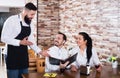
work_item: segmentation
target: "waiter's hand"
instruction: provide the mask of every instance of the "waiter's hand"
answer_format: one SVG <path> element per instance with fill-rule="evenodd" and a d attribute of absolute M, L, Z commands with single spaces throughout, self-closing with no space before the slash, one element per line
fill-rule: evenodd
<path fill-rule="evenodd" d="M 48 53 L 49 50 L 44 50 L 39 53 L 40 54 L 43 56 L 48 57 L 50 56 Z"/>
<path fill-rule="evenodd" d="M 24 39 L 20 41 L 20 44 L 23 45 L 33 45 L 33 43 L 29 41 L 28 42 L 28 37 L 25 37 Z"/>

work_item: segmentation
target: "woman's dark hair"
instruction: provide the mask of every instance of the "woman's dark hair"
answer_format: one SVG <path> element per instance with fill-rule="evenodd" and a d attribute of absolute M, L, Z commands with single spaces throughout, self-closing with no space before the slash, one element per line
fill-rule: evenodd
<path fill-rule="evenodd" d="M 88 41 L 87 42 L 86 44 L 87 48 L 86 52 L 87 56 L 87 62 L 88 64 L 92 55 L 92 39 L 91 38 L 87 33 L 83 32 L 79 32 L 79 35 L 82 35 L 84 40 Z"/>
<path fill-rule="evenodd" d="M 37 7 L 32 3 L 30 2 L 26 4 L 25 7 L 27 9 L 36 11 L 37 9 Z"/>
<path fill-rule="evenodd" d="M 64 33 L 60 32 L 57 33 L 63 35 L 63 40 L 65 40 L 66 42 L 67 38 L 66 35 Z"/>

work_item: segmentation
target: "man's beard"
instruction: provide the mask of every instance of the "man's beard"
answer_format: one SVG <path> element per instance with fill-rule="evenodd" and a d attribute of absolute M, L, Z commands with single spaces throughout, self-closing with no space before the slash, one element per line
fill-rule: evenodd
<path fill-rule="evenodd" d="M 59 42 L 58 41 L 54 41 L 54 45 L 57 46 L 58 46 Z"/>
<path fill-rule="evenodd" d="M 24 18 L 25 23 L 29 25 L 31 24 L 31 22 L 30 18 L 28 18 L 27 14 Z"/>
<path fill-rule="evenodd" d="M 54 41 L 54 45 L 56 46 L 60 46 L 64 44 L 57 42 L 59 41 Z"/>

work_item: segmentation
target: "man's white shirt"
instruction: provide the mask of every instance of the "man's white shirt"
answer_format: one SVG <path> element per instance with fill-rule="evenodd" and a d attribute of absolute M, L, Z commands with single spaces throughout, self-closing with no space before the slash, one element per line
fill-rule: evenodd
<path fill-rule="evenodd" d="M 21 27 L 20 22 L 22 19 L 21 14 L 18 15 L 20 16 L 16 15 L 10 16 L 5 22 L 2 30 L 1 39 L 2 42 L 6 43 L 4 51 L 5 54 L 7 54 L 7 45 L 9 44 L 15 46 L 20 46 L 20 40 L 14 38 L 20 33 L 21 29 Z M 41 50 L 36 44 L 34 37 L 34 27 L 35 27 L 31 22 L 30 28 L 31 26 L 31 33 L 29 37 L 28 36 L 28 40 L 32 42 L 33 44 L 33 45 L 28 46 L 34 50 L 34 51 L 38 53 L 38 52 L 42 51 Z M 22 23 L 22 24 L 26 26 L 28 26 L 23 20 Z"/>
<path fill-rule="evenodd" d="M 68 58 L 68 52 L 65 48 L 61 47 L 63 48 L 59 48 L 56 46 L 52 46 L 54 47 L 49 48 L 49 50 L 48 54 L 52 57 L 59 59 L 66 60 L 64 59 Z M 45 63 L 46 61 L 45 72 L 47 72 L 56 71 L 60 69 L 60 66 L 58 65 L 51 65 L 49 62 L 49 57 L 46 57 L 45 61 L 46 59 Z"/>

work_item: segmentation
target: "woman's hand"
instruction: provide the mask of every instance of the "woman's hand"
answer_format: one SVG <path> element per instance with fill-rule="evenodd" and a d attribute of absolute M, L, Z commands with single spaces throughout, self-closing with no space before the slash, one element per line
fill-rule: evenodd
<path fill-rule="evenodd" d="M 99 72 L 103 71 L 102 70 L 102 65 L 97 65 L 100 66 L 95 69 Z"/>
<path fill-rule="evenodd" d="M 77 72 L 77 67 L 73 65 L 71 65 L 71 71 Z"/>

